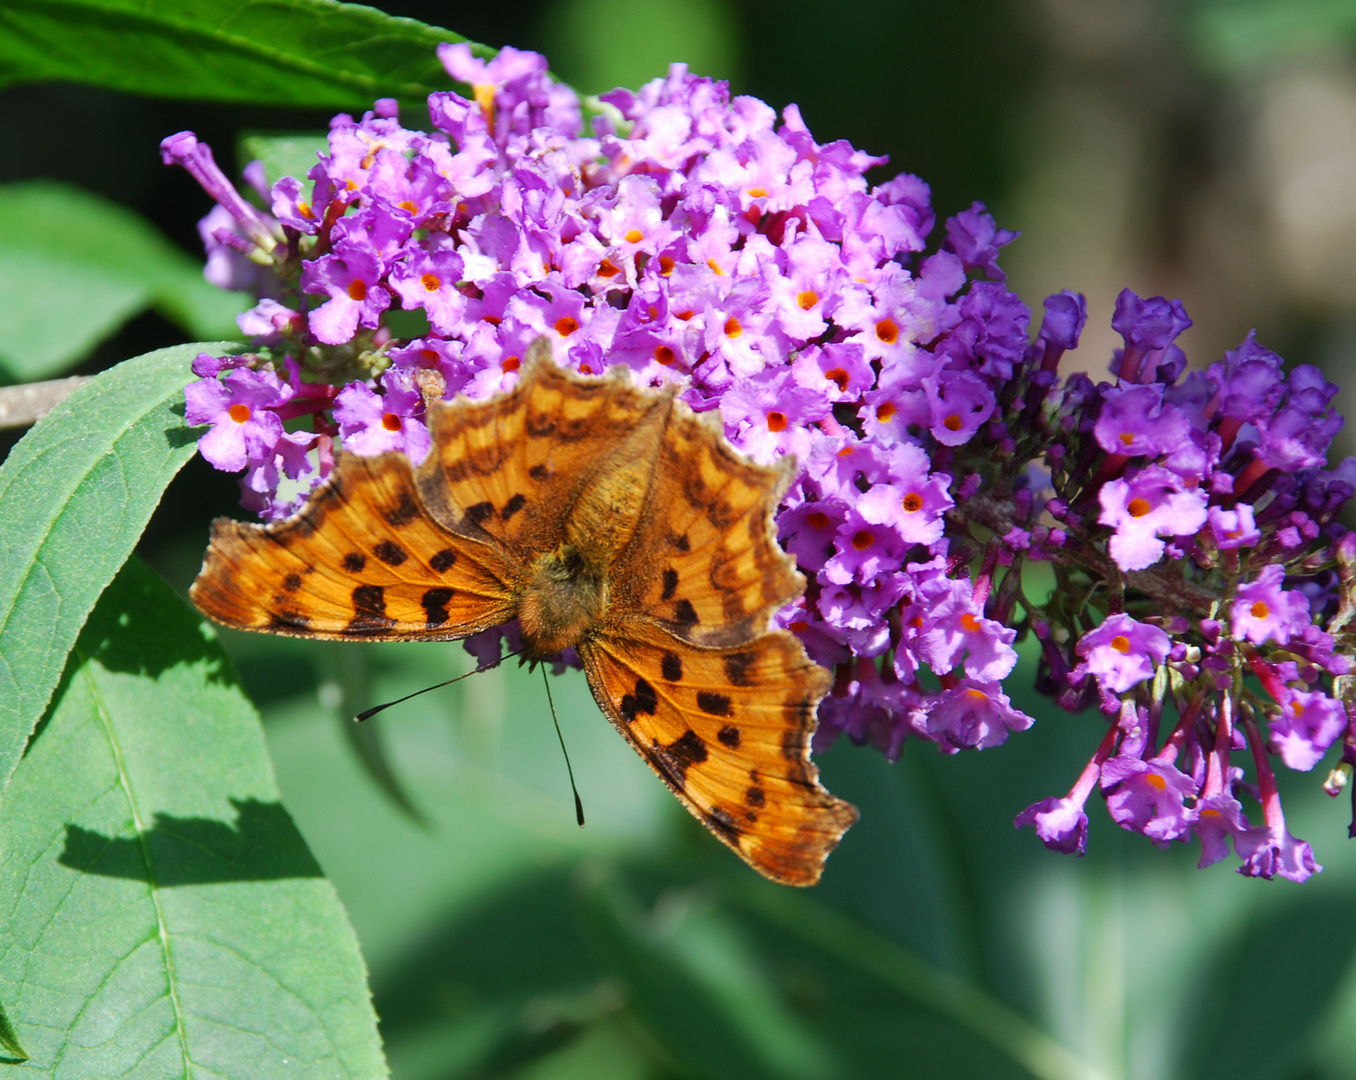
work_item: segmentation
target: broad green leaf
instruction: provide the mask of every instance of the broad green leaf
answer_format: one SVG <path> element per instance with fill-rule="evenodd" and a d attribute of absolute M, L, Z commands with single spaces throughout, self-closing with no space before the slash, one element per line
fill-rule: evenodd
<path fill-rule="evenodd" d="M 465 41 L 460 35 L 363 6 L 323 0 L 202 0 L 190 5 L 177 0 L 8 0 L 0 9 L 0 82 L 64 79 L 149 95 L 283 106 L 365 109 L 378 97 L 392 97 L 420 105 L 430 92 L 454 86 L 434 54 L 438 43 Z M 475 45 L 478 55 L 491 56 L 493 51 Z"/>
<path fill-rule="evenodd" d="M 0 817 L 5 843 L 0 875 L 0 991 L 38 1075 L 61 1077 L 205 1078 L 345 1077 L 367 1079 L 386 1075 L 356 939 L 338 900 L 279 799 L 256 714 L 242 693 L 212 629 L 134 558 L 105 593 L 76 645 L 46 722 L 17 770 Z"/>
<path fill-rule="evenodd" d="M 5 1062 L 5 1058 L 11 1061 L 23 1061 L 28 1059 L 28 1055 L 19 1041 L 17 1034 L 2 1007 L 0 1007 L 0 1062 Z"/>
<path fill-rule="evenodd" d="M 699 1075 L 751 1079 L 826 1080 L 843 1075 L 843 1063 L 819 1033 L 801 1023 L 774 987 L 751 946 L 725 911 L 714 909 L 701 896 L 675 894 L 662 911 L 647 911 L 618 875 L 599 868 L 582 887 L 581 918 L 602 962 L 629 986 L 630 1007 L 669 1049 Z"/>
<path fill-rule="evenodd" d="M 47 378 L 82 357 L 130 317 L 151 306 L 200 341 L 228 337 L 236 333 L 234 316 L 249 304 L 242 294 L 225 293 L 204 281 L 201 263 L 180 251 L 147 222 L 122 207 L 77 188 L 46 180 L 0 187 L 0 288 L 7 300 L 0 308 L 0 370 L 18 382 Z"/>
<path fill-rule="evenodd" d="M 105 371 L 74 392 L 25 435 L 0 467 L 0 689 L 0 791 L 9 778 L 58 681 L 67 656 L 95 602 L 131 552 L 169 481 L 195 452 L 195 433 L 184 426 L 182 389 L 191 378 L 191 359 L 202 350 L 225 354 L 241 347 L 228 342 L 179 346 L 146 354 Z"/>
<path fill-rule="evenodd" d="M 317 164 L 319 152 L 328 153 L 328 138 L 323 132 L 282 135 L 255 133 L 242 136 L 239 142 L 238 160 L 246 163 L 258 160 L 263 167 L 270 187 L 284 176 L 293 176 L 304 180 L 308 171 Z"/>

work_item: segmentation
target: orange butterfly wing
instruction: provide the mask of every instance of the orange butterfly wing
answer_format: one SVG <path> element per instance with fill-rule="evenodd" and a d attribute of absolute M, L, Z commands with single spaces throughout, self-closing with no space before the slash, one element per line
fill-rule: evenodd
<path fill-rule="evenodd" d="M 619 436 L 656 421 L 667 406 L 666 398 L 632 387 L 624 372 L 616 371 L 604 379 L 582 379 L 553 364 L 548 342 L 539 339 L 528 351 L 521 378 L 511 391 L 479 403 L 461 400 L 429 410 L 433 449 L 415 476 L 421 500 L 435 519 L 450 528 L 491 539 L 523 564 L 561 542 L 578 496 L 600 472 L 617 464 Z"/>
<path fill-rule="evenodd" d="M 715 412 L 696 417 L 686 406 L 676 403 L 662 439 L 651 485 L 649 504 L 634 540 L 614 568 L 613 611 L 618 615 L 643 613 L 676 635 L 697 644 L 718 646 L 741 643 L 765 631 L 771 613 L 803 592 L 804 580 L 776 540 L 772 516 L 795 471 L 794 461 L 785 458 L 776 468 L 762 467 L 735 451 L 724 438 Z"/>
<path fill-rule="evenodd" d="M 612 603 L 602 626 L 578 647 L 594 694 L 611 721 L 699 820 L 761 874 L 790 885 L 817 883 L 827 857 L 858 813 L 822 787 L 809 756 L 817 706 L 831 684 L 831 674 L 811 661 L 791 633 L 767 631 L 772 611 L 802 593 L 803 579 L 776 542 L 772 516 L 795 468 L 790 460 L 770 469 L 748 460 L 725 441 L 714 413 L 700 418 L 675 401 L 661 438 L 645 508 L 632 540 L 612 567 Z"/>
<path fill-rule="evenodd" d="M 701 648 L 676 638 L 660 628 L 636 622 L 624 637 L 598 635 L 579 648 L 592 690 L 609 719 L 686 806 L 715 835 L 763 875 L 788 885 L 813 885 L 819 880 L 825 859 L 857 816 L 855 808 L 824 790 L 809 756 L 809 738 L 815 727 L 815 708 L 832 681 L 828 672 L 809 660 L 799 642 L 786 632 L 765 633 L 744 645 L 725 649 Z"/>
<path fill-rule="evenodd" d="M 420 505 L 408 458 L 398 453 L 372 458 L 340 455 L 333 475 L 296 516 L 268 526 L 218 519 L 202 568 L 189 594 L 198 609 L 217 621 L 237 628 L 324 639 L 359 640 L 423 640 L 462 638 L 513 618 L 509 566 L 494 547 L 443 528 Z"/>

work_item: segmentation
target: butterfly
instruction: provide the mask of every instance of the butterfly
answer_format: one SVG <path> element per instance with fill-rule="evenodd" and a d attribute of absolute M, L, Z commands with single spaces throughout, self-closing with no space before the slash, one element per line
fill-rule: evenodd
<path fill-rule="evenodd" d="M 791 633 L 768 629 L 772 613 L 801 594 L 805 581 L 776 541 L 772 516 L 796 469 L 789 458 L 770 468 L 752 462 L 725 441 L 717 413 L 698 415 L 677 399 L 673 385 L 657 392 L 633 386 L 623 368 L 593 379 L 557 367 L 545 339 L 529 348 L 515 387 L 491 399 L 433 403 L 427 411 L 433 449 L 417 468 L 401 453 L 366 458 L 340 452 L 331 476 L 292 518 L 264 526 L 218 518 L 190 598 L 204 614 L 227 626 L 317 639 L 379 641 L 460 639 L 518 619 L 528 659 L 542 659 L 574 646 L 601 711 L 694 816 L 759 873 L 784 884 L 811 885 L 858 811 L 823 788 L 809 754 L 817 707 L 832 681 Z"/>

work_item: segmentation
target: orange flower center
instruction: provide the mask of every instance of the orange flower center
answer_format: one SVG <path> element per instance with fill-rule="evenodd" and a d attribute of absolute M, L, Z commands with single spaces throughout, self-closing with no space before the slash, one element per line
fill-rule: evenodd
<path fill-rule="evenodd" d="M 828 526 L 830 522 L 829 516 L 824 513 L 816 511 L 808 515 L 806 520 L 808 524 L 817 529 L 822 529 Z"/>
<path fill-rule="evenodd" d="M 397 204 L 398 207 L 406 210 L 413 215 L 417 212 L 417 207 L 411 200 L 404 200 Z"/>
<path fill-rule="evenodd" d="M 914 513 L 922 509 L 924 504 L 923 498 L 917 492 L 910 492 L 904 498 L 902 502 L 903 509 L 909 513 Z"/>
<path fill-rule="evenodd" d="M 361 302 L 365 300 L 367 293 L 367 286 L 360 280 L 356 279 L 350 283 L 347 291 L 350 298 L 356 302 Z"/>
<path fill-rule="evenodd" d="M 797 303 L 800 308 L 807 311 L 813 308 L 818 302 L 818 296 L 814 291 L 806 290 L 799 293 L 797 297 Z"/>
<path fill-rule="evenodd" d="M 895 406 L 890 402 L 886 402 L 878 406 L 876 413 L 877 420 L 881 422 L 887 422 L 896 414 L 897 410 Z"/>
<path fill-rule="evenodd" d="M 963 629 L 968 632 L 973 633 L 980 630 L 980 624 L 977 618 L 971 612 L 967 612 L 962 615 L 960 622 Z"/>
<path fill-rule="evenodd" d="M 599 265 L 597 273 L 602 277 L 610 277 L 615 276 L 621 272 L 619 268 L 608 259 L 604 258 Z"/>
<path fill-rule="evenodd" d="M 766 197 L 767 192 L 762 186 L 747 189 L 747 194 L 754 198 L 759 198 Z"/>
<path fill-rule="evenodd" d="M 675 361 L 675 354 L 673 349 L 666 345 L 658 345 L 654 351 L 655 361 L 664 366 L 672 366 Z"/>
<path fill-rule="evenodd" d="M 421 285 L 429 292 L 437 292 L 441 287 L 441 280 L 434 273 L 425 273 L 420 278 Z"/>
<path fill-rule="evenodd" d="M 644 234 L 638 229 L 633 228 L 624 233 L 624 238 L 628 243 L 635 244 L 640 243 L 644 238 Z"/>
<path fill-rule="evenodd" d="M 767 414 L 767 425 L 770 431 L 777 433 L 783 431 L 787 425 L 787 417 L 782 413 L 778 411 L 772 411 Z"/>
<path fill-rule="evenodd" d="M 401 430 L 401 418 L 391 412 L 387 412 L 383 415 L 382 422 L 382 426 L 387 430 L 393 432 Z"/>
<path fill-rule="evenodd" d="M 874 541 L 874 534 L 867 530 L 860 530 L 852 536 L 852 545 L 856 550 L 861 551 L 866 549 L 873 545 Z"/>
<path fill-rule="evenodd" d="M 731 316 L 724 325 L 724 331 L 727 336 L 732 339 L 736 339 L 742 334 L 743 330 L 741 325 L 737 318 Z"/>
<path fill-rule="evenodd" d="M 943 425 L 952 432 L 959 431 L 962 426 L 962 418 L 957 414 L 952 414 L 944 418 Z"/>
<path fill-rule="evenodd" d="M 1111 648 L 1123 654 L 1128 654 L 1131 648 L 1131 644 L 1128 638 L 1124 635 L 1116 635 L 1110 642 Z"/>
<path fill-rule="evenodd" d="M 1127 506 L 1127 510 L 1132 517 L 1139 518 L 1144 516 L 1150 512 L 1151 508 L 1149 502 L 1141 497 L 1136 497 L 1129 502 Z"/>
<path fill-rule="evenodd" d="M 297 206 L 299 214 L 304 218 L 310 220 L 315 220 L 315 214 L 310 204 L 303 201 L 298 201 Z"/>
<path fill-rule="evenodd" d="M 1269 616 L 1270 612 L 1269 606 L 1264 601 L 1256 601 L 1251 605 L 1250 612 L 1253 618 L 1260 620 L 1265 619 Z"/>
<path fill-rule="evenodd" d="M 891 319 L 887 318 L 878 322 L 875 327 L 875 332 L 877 337 L 882 343 L 889 344 L 893 344 L 897 341 L 899 333 L 899 329 L 896 323 Z"/>
<path fill-rule="evenodd" d="M 567 315 L 560 318 L 555 322 L 554 327 L 555 331 L 562 337 L 568 337 L 579 329 L 579 325 L 575 319 Z"/>
<path fill-rule="evenodd" d="M 230 406 L 227 412 L 231 419 L 237 423 L 242 424 L 249 420 L 251 416 L 251 409 L 246 405 L 241 403 L 237 403 Z"/>
<path fill-rule="evenodd" d="M 1144 775 L 1145 783 L 1149 786 L 1160 792 L 1164 791 L 1167 785 L 1166 780 L 1158 774 L 1153 772 L 1149 772 Z"/>
<path fill-rule="evenodd" d="M 502 370 L 506 373 L 510 373 L 519 369 L 520 365 L 520 360 L 518 356 L 510 356 L 503 359 L 500 364 Z"/>
<path fill-rule="evenodd" d="M 675 265 L 674 259 L 667 255 L 660 255 L 659 262 L 661 276 L 667 276 L 671 275 Z"/>
<path fill-rule="evenodd" d="M 1120 441 L 1128 448 L 1134 440 L 1134 435 L 1131 433 L 1121 433 L 1119 436 Z"/>
<path fill-rule="evenodd" d="M 708 259 L 707 262 L 708 267 L 718 276 L 724 276 L 725 272 L 715 261 L 714 259 Z"/>
<path fill-rule="evenodd" d="M 848 373 L 842 368 L 836 368 L 825 372 L 825 378 L 834 383 L 838 386 L 840 392 L 846 392 L 850 377 Z"/>

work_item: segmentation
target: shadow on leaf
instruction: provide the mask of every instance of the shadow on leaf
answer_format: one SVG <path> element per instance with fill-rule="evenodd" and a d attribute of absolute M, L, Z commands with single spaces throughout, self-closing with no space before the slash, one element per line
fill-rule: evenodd
<path fill-rule="evenodd" d="M 139 837 L 111 837 L 69 824 L 59 864 L 84 873 L 143 881 L 161 887 L 324 876 L 286 810 L 280 803 L 231 799 L 238 816 L 234 825 L 212 818 L 183 818 L 157 813 L 151 828 Z"/>

